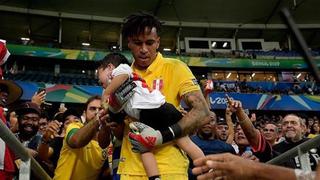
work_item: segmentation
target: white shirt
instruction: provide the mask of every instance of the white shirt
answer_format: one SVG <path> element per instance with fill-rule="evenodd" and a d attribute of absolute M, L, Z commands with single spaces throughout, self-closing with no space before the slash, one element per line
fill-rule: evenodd
<path fill-rule="evenodd" d="M 120 75 L 125 74 L 129 75 L 130 78 L 132 78 L 137 87 L 132 90 L 135 91 L 134 95 L 130 98 L 123 108 L 128 115 L 137 119 L 141 118 L 140 117 L 140 110 L 138 109 L 153 109 L 158 108 L 165 103 L 165 96 L 163 96 L 159 90 L 152 90 L 152 91 L 147 88 L 147 84 L 145 82 L 142 78 L 135 78 L 138 76 L 134 76 L 134 75 L 130 66 L 126 64 L 120 64 L 119 66 L 112 71 L 112 75 L 113 79 L 116 76 Z"/>

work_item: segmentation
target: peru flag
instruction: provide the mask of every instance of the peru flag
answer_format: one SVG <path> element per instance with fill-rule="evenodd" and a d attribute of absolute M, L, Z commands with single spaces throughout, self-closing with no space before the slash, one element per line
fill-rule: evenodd
<path fill-rule="evenodd" d="M 153 89 L 157 89 L 157 90 L 161 91 L 161 90 L 163 87 L 163 79 L 155 79 L 157 80 L 153 80 Z"/>
<path fill-rule="evenodd" d="M 0 65 L 4 64 L 7 60 L 10 54 L 6 46 L 6 41 L 1 39 L 0 40 Z"/>

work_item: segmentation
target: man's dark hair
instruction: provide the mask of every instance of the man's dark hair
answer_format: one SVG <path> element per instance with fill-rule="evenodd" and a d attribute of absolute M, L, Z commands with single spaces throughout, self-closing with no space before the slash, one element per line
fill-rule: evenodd
<path fill-rule="evenodd" d="M 146 28 L 148 28 L 150 32 L 152 28 L 155 27 L 157 31 L 158 36 L 159 35 L 161 31 L 161 26 L 162 24 L 159 19 L 151 14 L 144 12 L 140 12 L 130 15 L 124 19 L 124 23 L 122 33 L 125 39 L 129 37 L 138 36 L 136 35 L 144 34 Z"/>
<path fill-rule="evenodd" d="M 98 69 L 104 69 L 109 65 L 107 64 L 111 64 L 115 66 L 116 67 L 117 67 L 121 64 L 127 64 L 129 65 L 128 59 L 123 55 L 119 53 L 111 53 L 106 56 L 105 57 L 104 59 L 99 62 L 99 65 Z"/>
<path fill-rule="evenodd" d="M 89 98 L 88 99 L 85 104 L 85 109 L 84 110 L 86 111 L 88 107 L 88 104 L 95 100 L 101 100 L 101 96 L 97 95 L 93 96 Z"/>

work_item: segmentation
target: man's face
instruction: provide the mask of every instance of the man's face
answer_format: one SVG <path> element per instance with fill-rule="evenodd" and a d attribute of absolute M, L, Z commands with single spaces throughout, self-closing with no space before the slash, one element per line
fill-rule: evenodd
<path fill-rule="evenodd" d="M 217 138 L 221 140 L 226 141 L 228 136 L 228 126 L 224 124 L 219 124 L 221 125 L 216 125 L 216 132 Z"/>
<path fill-rule="evenodd" d="M 47 126 L 48 122 L 47 118 L 40 118 L 39 123 L 39 132 L 42 134 L 44 134 Z"/>
<path fill-rule="evenodd" d="M 134 64 L 137 68 L 142 69 L 146 69 L 155 59 L 157 55 L 157 49 L 159 48 L 160 42 L 160 37 L 158 36 L 156 28 L 152 28 L 150 31 L 150 28 L 146 28 L 144 34 L 136 35 L 138 36 L 128 37 L 128 46 L 130 49 L 133 55 L 134 59 Z"/>
<path fill-rule="evenodd" d="M 111 82 L 112 76 L 112 71 L 114 68 L 114 66 L 112 65 L 108 65 L 105 69 L 101 68 L 98 69 L 98 77 L 99 81 L 104 89 L 106 89 L 109 84 L 110 80 Z"/>
<path fill-rule="evenodd" d="M 208 138 L 208 139 L 212 137 L 213 137 L 214 133 L 213 134 L 215 124 L 216 122 L 216 115 L 213 113 L 211 113 L 210 118 L 210 122 L 204 125 L 199 129 L 198 133 L 204 138 Z"/>
<path fill-rule="evenodd" d="M 64 129 L 66 129 L 69 124 L 75 122 L 81 122 L 81 120 L 79 119 L 80 118 L 74 115 L 70 115 L 66 117 L 63 125 Z"/>
<path fill-rule="evenodd" d="M 22 115 L 21 119 L 17 122 L 19 122 L 19 131 L 23 134 L 31 135 L 35 135 L 37 132 L 39 128 L 39 122 L 40 118 L 38 114 L 34 113 L 28 113 L 23 115 Z"/>
<path fill-rule="evenodd" d="M 97 99 L 96 99 L 92 101 L 88 104 L 85 114 L 86 114 L 86 121 L 88 122 L 95 119 L 98 112 L 99 111 L 102 109 L 101 104 L 101 100 Z"/>
<path fill-rule="evenodd" d="M 265 138 L 267 141 L 272 142 L 276 140 L 278 136 L 277 129 L 277 127 L 273 124 L 266 124 L 264 128 L 263 129 L 263 134 Z"/>
<path fill-rule="evenodd" d="M 0 91 L 0 102 L 1 100 L 0 104 L 3 104 L 1 105 L 6 106 L 8 98 L 8 94 L 9 96 L 8 92 L 4 91 Z"/>
<path fill-rule="evenodd" d="M 299 117 L 298 117 L 294 115 L 288 115 L 283 119 L 282 124 L 282 130 L 286 139 L 290 140 L 294 142 L 301 140 L 302 136 L 303 126 L 300 122 Z"/>
<path fill-rule="evenodd" d="M 240 125 L 239 124 L 236 128 L 235 135 L 235 141 L 238 146 L 248 146 L 249 144 L 249 143 Z"/>

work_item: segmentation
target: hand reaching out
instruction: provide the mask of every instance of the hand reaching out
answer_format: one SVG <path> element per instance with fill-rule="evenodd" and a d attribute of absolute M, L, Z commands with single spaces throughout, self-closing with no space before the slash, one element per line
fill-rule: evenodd
<path fill-rule="evenodd" d="M 228 153 L 223 154 L 209 155 L 208 156 L 194 160 L 195 169 L 194 167 L 192 171 L 195 175 L 198 175 L 197 179 L 200 180 L 220 178 L 221 179 L 235 180 L 246 179 L 250 179 L 254 178 L 254 168 L 255 164 L 254 161 L 247 160 L 243 158 L 229 153 Z"/>

